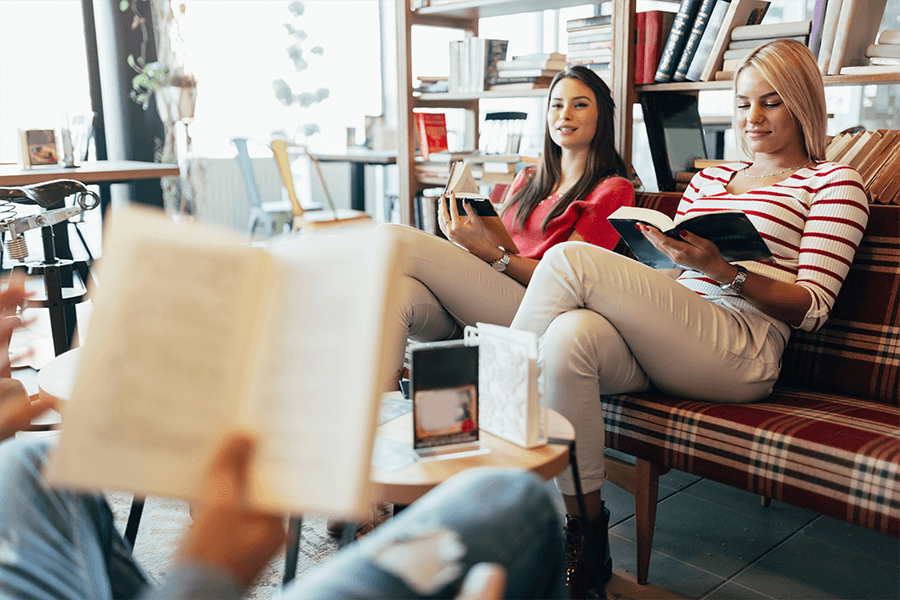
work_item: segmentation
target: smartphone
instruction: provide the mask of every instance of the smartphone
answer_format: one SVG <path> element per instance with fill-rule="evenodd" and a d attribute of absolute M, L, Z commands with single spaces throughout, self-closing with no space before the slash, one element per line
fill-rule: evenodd
<path fill-rule="evenodd" d="M 490 200 L 481 196 L 470 196 L 467 194 L 457 194 L 456 199 L 457 207 L 460 215 L 464 217 L 467 213 L 464 207 L 464 202 L 468 202 L 470 206 L 474 209 L 476 214 L 481 217 L 495 217 L 499 215 Z"/>

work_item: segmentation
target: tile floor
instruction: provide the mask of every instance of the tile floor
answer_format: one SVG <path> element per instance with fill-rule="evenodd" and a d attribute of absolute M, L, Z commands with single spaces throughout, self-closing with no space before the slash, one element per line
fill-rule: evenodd
<path fill-rule="evenodd" d="M 716 600 L 749 599 L 844 599 L 851 600 L 900 598 L 900 543 L 898 539 L 774 500 L 768 508 L 761 507 L 760 496 L 673 470 L 660 479 L 659 500 L 649 579 L 654 586 L 688 598 Z M 611 512 L 610 545 L 615 572 L 621 577 L 633 582 L 636 565 L 633 497 L 611 483 L 603 488 L 603 498 Z"/>

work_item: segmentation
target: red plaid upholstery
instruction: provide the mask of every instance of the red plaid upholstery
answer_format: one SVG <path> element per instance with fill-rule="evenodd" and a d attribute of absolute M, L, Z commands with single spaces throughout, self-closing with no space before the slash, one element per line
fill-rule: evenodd
<path fill-rule="evenodd" d="M 668 466 L 900 537 L 900 315 L 900 206 L 871 205 L 871 216 L 865 237 L 828 323 L 814 334 L 795 332 L 785 353 L 782 374 L 774 393 L 764 401 L 747 405 L 705 403 L 651 393 L 604 397 L 607 446 L 661 465 Z"/>

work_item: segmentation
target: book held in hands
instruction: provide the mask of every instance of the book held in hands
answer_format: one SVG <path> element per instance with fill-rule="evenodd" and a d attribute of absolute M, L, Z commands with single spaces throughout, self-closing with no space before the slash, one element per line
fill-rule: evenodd
<path fill-rule="evenodd" d="M 145 209 L 127 208 L 115 212 L 106 230 L 101 282 L 93 297 L 94 307 L 69 402 L 63 410 L 65 425 L 47 475 L 51 483 L 85 489 L 105 488 L 174 498 L 197 499 L 207 467 L 225 431 L 248 430 L 258 438 L 246 499 L 253 506 L 280 512 L 328 514 L 350 518 L 366 514 L 376 494 L 368 477 L 381 391 L 391 369 L 385 360 L 391 328 L 387 297 L 394 288 L 397 250 L 390 239 L 365 226 L 350 226 L 334 233 L 292 237 L 274 243 L 265 250 L 247 245 L 236 235 L 181 223 Z"/>
<path fill-rule="evenodd" d="M 620 207 L 607 218 L 638 260 L 642 263 L 657 269 L 681 268 L 655 246 L 636 227 L 637 223 L 653 226 L 671 238 L 681 241 L 680 232 L 687 231 L 714 242 L 724 259 L 728 262 L 771 259 L 771 253 L 759 233 L 745 214 L 737 210 L 725 210 L 688 215 L 676 225 L 668 216 L 656 210 L 637 207 Z"/>

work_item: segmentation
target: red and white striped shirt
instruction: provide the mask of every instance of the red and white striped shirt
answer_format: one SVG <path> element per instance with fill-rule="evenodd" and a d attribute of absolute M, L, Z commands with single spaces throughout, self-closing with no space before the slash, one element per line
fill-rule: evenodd
<path fill-rule="evenodd" d="M 799 329 L 815 331 L 827 320 L 867 225 L 869 212 L 866 194 L 859 174 L 851 167 L 831 162 L 820 162 L 815 166 L 801 169 L 784 181 L 734 196 L 724 189 L 736 171 L 746 167 L 748 163 L 733 163 L 704 169 L 693 177 L 677 209 L 676 222 L 690 214 L 734 208 L 745 213 L 760 233 L 773 255 L 773 260 L 742 262 L 749 271 L 777 280 L 801 285 L 811 293 L 812 303 Z M 763 313 L 742 297 L 722 290 L 718 283 L 696 271 L 686 271 L 677 279 L 687 287 L 712 301 L 740 311 L 753 311 L 777 326 L 787 340 L 790 334 L 789 325 Z"/>

